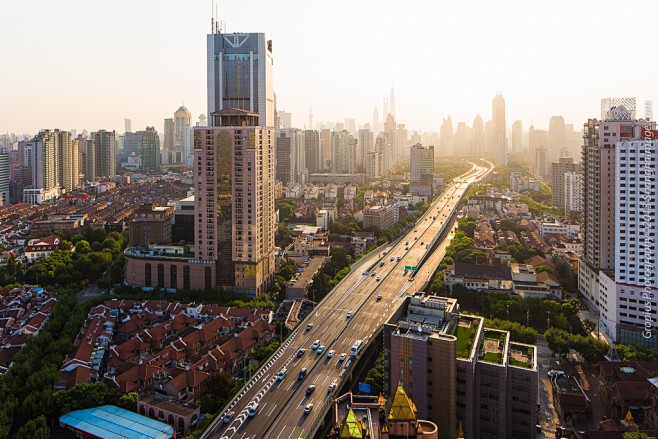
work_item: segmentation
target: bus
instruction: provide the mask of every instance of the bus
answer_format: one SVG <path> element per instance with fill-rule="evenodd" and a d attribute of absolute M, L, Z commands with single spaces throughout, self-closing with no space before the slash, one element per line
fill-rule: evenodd
<path fill-rule="evenodd" d="M 351 356 L 356 357 L 358 354 L 363 344 L 363 341 L 361 340 L 357 340 L 351 348 Z"/>

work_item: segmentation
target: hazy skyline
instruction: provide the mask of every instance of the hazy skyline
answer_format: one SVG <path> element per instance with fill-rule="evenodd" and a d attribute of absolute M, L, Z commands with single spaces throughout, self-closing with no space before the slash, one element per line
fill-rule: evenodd
<path fill-rule="evenodd" d="M 219 16 L 228 32 L 264 32 L 273 42 L 274 80 L 278 109 L 293 113 L 293 125 L 302 128 L 308 120 L 309 106 L 313 108 L 314 122 L 354 119 L 360 124 L 372 122 L 372 110 L 376 105 L 382 119 L 382 101 L 395 85 L 397 120 L 412 130 L 438 131 L 444 116 L 471 124 L 477 112 L 486 120 L 491 119 L 491 102 L 497 91 L 505 96 L 508 126 L 522 118 L 525 131 L 531 124 L 546 129 L 551 115 L 563 115 L 566 122 L 580 126 L 589 117 L 599 117 L 600 99 L 611 96 L 635 96 L 640 110 L 645 99 L 657 101 L 658 60 L 653 54 L 657 39 L 652 17 L 658 13 L 658 2 L 647 0 L 621 4 L 612 1 L 472 2 L 416 1 L 414 9 L 393 1 L 276 2 L 257 0 L 246 2 L 219 2 Z M 211 2 L 160 0 L 97 2 L 74 0 L 59 2 L 30 0 L 3 3 L 0 12 L 4 18 L 0 33 L 3 42 L 2 97 L 0 133 L 32 134 L 43 128 L 94 130 L 102 128 L 123 132 L 125 118 L 132 119 L 133 131 L 153 126 L 161 133 L 164 118 L 171 117 L 182 101 L 192 114 L 193 124 L 206 109 L 206 34 L 210 33 Z"/>

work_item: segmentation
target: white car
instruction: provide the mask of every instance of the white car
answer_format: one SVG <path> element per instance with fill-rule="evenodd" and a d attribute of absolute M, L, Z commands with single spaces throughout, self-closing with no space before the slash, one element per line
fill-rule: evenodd
<path fill-rule="evenodd" d="M 345 360 L 346 358 L 346 354 L 344 353 L 342 353 L 339 357 L 338 361 L 341 362 Z"/>
<path fill-rule="evenodd" d="M 327 356 L 328 358 L 332 358 L 335 354 L 335 350 L 331 350 L 327 352 Z"/>
<path fill-rule="evenodd" d="M 311 349 L 315 350 L 316 349 L 319 347 L 320 343 L 321 343 L 319 339 L 317 340 L 315 340 L 311 347 Z"/>

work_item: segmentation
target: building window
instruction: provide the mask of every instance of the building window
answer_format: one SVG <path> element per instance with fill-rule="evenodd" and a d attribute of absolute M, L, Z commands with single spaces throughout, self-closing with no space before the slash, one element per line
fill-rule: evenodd
<path fill-rule="evenodd" d="M 164 288 L 164 264 L 158 264 L 157 269 L 157 284 L 159 288 Z"/>
<path fill-rule="evenodd" d="M 204 272 L 205 270 L 205 289 L 207 290 L 211 290 L 212 288 L 212 279 L 211 268 L 209 267 L 205 267 Z"/>
<path fill-rule="evenodd" d="M 190 290 L 190 269 L 189 265 L 185 265 L 183 268 L 183 289 L 186 290 Z"/>
<path fill-rule="evenodd" d="M 175 265 L 171 265 L 170 268 L 170 288 L 176 289 L 177 287 L 177 266 Z"/>
<path fill-rule="evenodd" d="M 145 287 L 151 287 L 152 283 L 151 277 L 152 277 L 151 269 L 151 265 L 150 263 L 146 263 L 145 266 Z"/>

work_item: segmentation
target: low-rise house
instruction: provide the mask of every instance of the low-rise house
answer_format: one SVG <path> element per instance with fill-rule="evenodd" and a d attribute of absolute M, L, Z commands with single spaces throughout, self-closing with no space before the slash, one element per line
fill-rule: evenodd
<path fill-rule="evenodd" d="M 54 235 L 51 235 L 43 237 L 29 240 L 27 245 L 24 250 L 25 257 L 29 263 L 33 263 L 39 260 L 50 256 L 54 251 L 58 250 L 61 240 L 60 236 Z"/>

